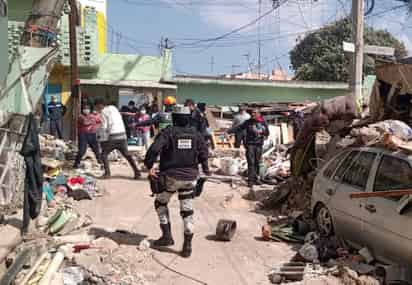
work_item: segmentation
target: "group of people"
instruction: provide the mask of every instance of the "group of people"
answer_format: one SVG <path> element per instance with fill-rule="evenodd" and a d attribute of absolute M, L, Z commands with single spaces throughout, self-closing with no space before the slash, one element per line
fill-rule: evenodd
<path fill-rule="evenodd" d="M 127 138 L 130 140 L 134 138 L 137 139 L 137 144 L 141 145 L 148 149 L 150 144 L 151 132 L 151 126 L 144 126 L 136 127 L 136 123 L 146 121 L 150 119 L 150 114 L 148 114 L 145 106 L 136 107 L 135 101 L 129 101 L 128 105 L 122 107 L 120 111 L 123 118 L 123 121 L 125 125 Z"/>
<path fill-rule="evenodd" d="M 194 234 L 194 219 L 193 200 L 197 194 L 195 190 L 200 173 L 199 164 L 205 176 L 209 176 L 208 157 L 209 146 L 213 147 L 212 135 L 207 117 L 207 106 L 203 103 L 196 104 L 193 100 L 187 99 L 184 105 L 177 105 L 174 97 L 166 97 L 163 103 L 163 109 L 151 116 L 147 116 L 143 108 L 134 110 L 133 101 L 128 105 L 128 109 L 121 112 L 113 105 L 106 105 L 102 99 L 97 99 L 93 105 L 84 102 L 78 123 L 79 143 L 79 149 L 74 166 L 78 167 L 89 145 L 94 152 L 97 159 L 103 163 L 105 171 L 104 177 L 110 177 L 111 173 L 109 165 L 108 156 L 113 150 L 118 150 L 128 161 L 134 172 L 134 178 L 138 179 L 141 175 L 136 163 L 128 151 L 127 138 L 135 131 L 150 134 L 150 126 L 156 126 L 158 133 L 147 150 L 144 163 L 149 172 L 149 179 L 155 182 L 155 187 L 151 187 L 155 197 L 154 206 L 158 215 L 162 236 L 153 243 L 157 247 L 170 246 L 174 244 L 172 233 L 168 204 L 172 196 L 177 193 L 180 204 L 180 212 L 184 226 L 184 241 L 181 253 L 182 257 L 190 257 L 192 253 L 192 241 Z M 237 148 L 243 143 L 246 149 L 248 168 L 248 182 L 251 187 L 258 183 L 259 166 L 262 154 L 263 142 L 269 135 L 269 128 L 258 110 L 254 110 L 250 116 L 243 107 L 235 117 L 234 125 L 227 133 L 235 133 Z M 159 167 L 155 164 L 160 156 Z"/>
<path fill-rule="evenodd" d="M 106 105 L 103 99 L 96 99 L 93 106 L 89 103 L 83 102 L 80 115 L 78 121 L 78 151 L 73 168 L 78 168 L 82 158 L 86 152 L 88 145 L 92 149 L 98 161 L 103 164 L 105 172 L 104 174 L 104 178 L 109 178 L 111 174 L 108 156 L 109 156 L 112 151 L 117 150 L 124 156 L 134 171 L 134 178 L 137 179 L 141 177 L 141 174 L 134 159 L 128 150 L 126 129 L 121 115 L 118 109 L 113 105 Z"/>

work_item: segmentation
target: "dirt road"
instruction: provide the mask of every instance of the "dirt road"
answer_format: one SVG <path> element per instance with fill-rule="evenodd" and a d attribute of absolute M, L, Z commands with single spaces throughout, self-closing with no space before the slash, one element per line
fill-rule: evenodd
<path fill-rule="evenodd" d="M 240 197 L 247 190 L 241 188 L 233 189 L 227 184 L 206 183 L 205 190 L 202 196 L 195 201 L 195 211 L 196 231 L 193 254 L 190 259 L 184 259 L 178 256 L 183 241 L 183 227 L 179 212 L 179 206 L 176 196 L 170 204 L 173 232 L 176 245 L 164 251 L 154 251 L 154 258 L 147 263 L 137 268 L 152 283 L 161 285 L 172 284 L 180 285 L 201 284 L 223 284 L 227 285 L 236 284 L 270 284 L 267 275 L 273 265 L 288 261 L 293 254 L 292 248 L 288 244 L 265 242 L 259 241 L 260 228 L 265 222 L 265 217 L 253 212 L 253 204 Z M 130 232 L 127 241 L 116 241 L 128 244 L 131 251 L 138 251 L 137 247 L 144 238 L 151 240 L 159 237 L 160 231 L 147 180 L 135 181 L 128 179 L 133 174 L 126 168 L 117 168 L 113 167 L 114 179 L 101 181 L 107 191 L 106 196 L 90 201 L 82 201 L 79 205 L 80 212 L 87 213 L 93 218 L 96 231 L 107 236 L 111 236 L 111 232 L 122 230 Z M 238 230 L 232 242 L 222 242 L 214 241 L 213 237 L 217 223 L 220 218 L 233 219 L 238 222 Z"/>

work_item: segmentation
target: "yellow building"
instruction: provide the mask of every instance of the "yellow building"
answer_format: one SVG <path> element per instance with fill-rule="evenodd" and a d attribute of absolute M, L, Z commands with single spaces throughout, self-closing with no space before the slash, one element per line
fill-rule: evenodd
<path fill-rule="evenodd" d="M 101 56 L 105 54 L 107 50 L 107 4 L 106 0 L 78 0 L 79 4 L 80 26 L 77 27 L 78 60 L 79 68 L 80 78 L 88 78 L 89 74 L 93 74 L 98 71 Z M 69 137 L 71 126 L 72 111 L 71 92 L 70 63 L 69 36 L 69 18 L 66 14 L 61 21 L 61 30 L 58 39 L 62 57 L 61 62 L 55 66 L 49 79 L 49 83 L 45 91 L 45 105 L 49 102 L 51 96 L 56 96 L 68 109 L 64 122 L 63 128 L 65 137 Z"/>

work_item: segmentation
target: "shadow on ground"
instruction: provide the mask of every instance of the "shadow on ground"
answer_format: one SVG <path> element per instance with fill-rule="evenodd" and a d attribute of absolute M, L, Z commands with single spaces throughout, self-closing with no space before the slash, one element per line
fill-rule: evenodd
<path fill-rule="evenodd" d="M 102 228 L 96 228 L 94 227 L 89 230 L 89 234 L 96 236 L 96 238 L 104 237 L 112 240 L 121 245 L 127 245 L 138 246 L 142 240 L 146 239 L 148 235 L 144 235 L 136 233 L 132 233 L 128 231 L 124 230 L 117 230 L 113 232 L 108 231 Z"/>

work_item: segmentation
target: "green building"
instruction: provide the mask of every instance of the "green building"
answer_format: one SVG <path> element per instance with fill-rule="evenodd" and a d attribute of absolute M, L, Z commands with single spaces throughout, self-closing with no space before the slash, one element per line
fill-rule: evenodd
<path fill-rule="evenodd" d="M 200 76 L 177 76 L 167 83 L 177 84 L 177 98 L 180 103 L 189 98 L 197 102 L 204 102 L 209 105 L 224 106 L 235 106 L 241 103 L 288 103 L 310 101 L 319 101 L 339 96 L 348 95 L 350 91 L 347 83 L 329 82 L 285 81 L 272 81 L 250 80 Z"/>

